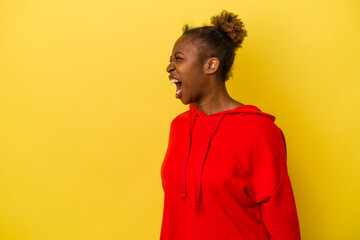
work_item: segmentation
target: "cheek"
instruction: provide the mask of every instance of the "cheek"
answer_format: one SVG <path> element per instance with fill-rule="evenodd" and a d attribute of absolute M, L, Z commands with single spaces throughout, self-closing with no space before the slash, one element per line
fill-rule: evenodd
<path fill-rule="evenodd" d="M 181 74 L 182 82 L 183 80 L 184 89 L 193 93 L 195 93 L 199 91 L 202 87 L 203 84 L 202 81 L 201 82 L 203 76 L 198 66 L 190 65 L 183 65 L 181 69 L 179 69 L 179 73 Z"/>
<path fill-rule="evenodd" d="M 187 79 L 186 84 L 187 82 L 187 86 L 191 87 L 194 91 L 199 91 L 202 87 L 203 89 L 202 77 L 203 76 L 199 74 L 194 71 L 189 75 L 189 77 Z"/>

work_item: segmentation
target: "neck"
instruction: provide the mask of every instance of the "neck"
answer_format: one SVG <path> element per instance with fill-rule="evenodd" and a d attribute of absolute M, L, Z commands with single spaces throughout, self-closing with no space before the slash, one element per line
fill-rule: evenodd
<path fill-rule="evenodd" d="M 213 81 L 209 81 L 213 83 L 214 84 L 209 84 L 208 94 L 207 95 L 202 97 L 199 101 L 195 103 L 197 108 L 207 115 L 208 115 L 222 111 L 229 110 L 233 109 L 242 105 L 244 105 L 243 104 L 235 100 L 229 95 L 227 91 L 225 82 L 220 80 Z"/>

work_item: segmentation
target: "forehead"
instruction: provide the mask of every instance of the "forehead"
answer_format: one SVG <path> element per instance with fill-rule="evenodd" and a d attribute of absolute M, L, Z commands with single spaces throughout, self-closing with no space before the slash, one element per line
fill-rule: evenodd
<path fill-rule="evenodd" d="M 182 35 L 175 43 L 173 49 L 173 53 L 175 54 L 178 52 L 180 52 L 184 54 L 195 55 L 197 55 L 197 48 L 195 44 L 195 40 L 192 36 L 186 35 Z"/>

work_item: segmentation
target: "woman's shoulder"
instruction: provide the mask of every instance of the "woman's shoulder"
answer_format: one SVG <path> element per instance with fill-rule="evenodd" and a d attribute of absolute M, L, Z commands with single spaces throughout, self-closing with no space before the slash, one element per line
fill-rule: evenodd
<path fill-rule="evenodd" d="M 253 134 L 262 134 L 270 132 L 276 132 L 280 130 L 279 126 L 275 123 L 275 118 L 268 117 L 266 114 L 250 113 L 246 113 L 246 114 L 235 117 L 226 122 L 231 125 L 235 129 L 233 130 L 237 129 L 241 131 L 250 132 Z"/>
<path fill-rule="evenodd" d="M 172 126 L 170 127 L 175 127 L 184 125 L 185 123 L 186 125 L 191 114 L 190 110 L 187 110 L 187 111 L 177 114 L 172 120 L 170 125 Z"/>
<path fill-rule="evenodd" d="M 242 122 L 241 133 L 247 139 L 249 144 L 256 146 L 261 145 L 265 145 L 275 147 L 281 146 L 284 144 L 286 149 L 285 135 L 282 130 L 275 122 L 268 118 L 264 116 L 255 114 L 249 114 L 246 120 Z"/>

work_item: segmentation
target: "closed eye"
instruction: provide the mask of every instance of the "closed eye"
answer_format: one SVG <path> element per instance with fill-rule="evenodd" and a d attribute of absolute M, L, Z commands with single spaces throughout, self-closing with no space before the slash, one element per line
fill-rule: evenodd
<path fill-rule="evenodd" d="M 175 59 L 177 60 L 182 59 L 184 58 L 176 57 Z M 171 60 L 171 58 L 169 62 L 173 61 Z"/>

